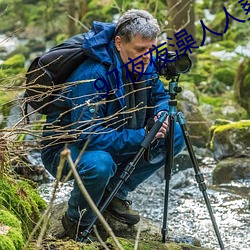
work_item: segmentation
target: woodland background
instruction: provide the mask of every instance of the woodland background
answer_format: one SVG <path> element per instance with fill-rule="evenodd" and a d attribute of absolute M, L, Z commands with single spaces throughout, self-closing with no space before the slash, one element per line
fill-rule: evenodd
<path fill-rule="evenodd" d="M 249 40 L 250 26 L 248 25 L 250 14 L 246 15 L 248 6 L 244 7 L 237 0 L 221 1 L 213 1 L 209 0 L 199 1 L 190 0 L 186 1 L 181 0 L 177 1 L 150 0 L 134 1 L 93 0 L 89 1 L 83 0 L 78 1 L 70 0 L 45 0 L 41 1 L 23 0 L 0 0 L 0 8 L 1 18 L 0 34 L 7 36 L 0 40 L 0 61 L 1 65 L 0 78 L 0 104 L 4 104 L 17 95 L 18 91 L 22 91 L 25 80 L 25 72 L 30 62 L 35 57 L 74 34 L 86 32 L 90 28 L 94 20 L 112 22 L 116 22 L 117 18 L 126 10 L 133 8 L 145 9 L 152 13 L 158 20 L 161 27 L 162 33 L 159 40 L 159 44 L 165 41 L 167 37 L 174 38 L 175 33 L 185 28 L 193 37 L 196 42 L 194 46 L 200 47 L 192 50 L 193 67 L 189 74 L 181 76 L 180 82 L 187 82 L 198 91 L 199 102 L 204 108 L 204 104 L 212 105 L 213 110 L 211 119 L 218 118 L 226 118 L 232 120 L 247 119 L 250 114 L 250 106 L 248 99 L 250 89 L 249 60 L 250 53 L 249 46 Z M 228 28 L 222 36 L 213 34 L 207 31 L 204 45 L 200 46 L 204 36 L 200 19 L 211 30 L 218 33 L 223 33 L 227 24 Z M 16 38 L 20 41 L 14 50 L 8 53 L 4 47 L 6 43 Z M 229 105 L 236 107 L 235 112 L 221 114 L 221 107 Z M 5 124 L 4 120 L 9 112 L 9 108 L 3 105 L 1 110 L 3 115 L 2 128 Z M 246 21 L 244 24 L 229 17 L 228 22 L 223 7 L 234 17 Z M 170 43 L 175 44 L 174 39 Z M 9 91 L 6 93 L 6 86 Z"/>

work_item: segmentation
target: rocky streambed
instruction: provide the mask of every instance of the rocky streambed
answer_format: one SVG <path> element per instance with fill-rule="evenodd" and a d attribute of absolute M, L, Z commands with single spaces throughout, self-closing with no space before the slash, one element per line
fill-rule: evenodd
<path fill-rule="evenodd" d="M 207 187 L 207 191 L 225 248 L 228 250 L 246 250 L 250 249 L 250 205 L 249 200 L 250 184 L 250 180 L 240 181 L 234 181 L 228 184 L 212 185 L 212 172 L 215 166 L 215 162 L 212 158 L 206 157 L 201 161 L 201 170 L 204 176 Z M 195 180 L 193 168 L 189 168 L 176 172 L 172 177 L 170 184 L 170 189 L 168 209 L 168 221 L 169 235 L 176 239 L 184 240 L 189 237 L 195 237 L 201 241 L 202 246 L 217 250 L 220 249 L 202 194 L 199 190 Z M 162 225 L 164 206 L 165 181 L 162 177 L 162 170 L 150 178 L 137 189 L 136 192 L 131 193 L 129 198 L 133 201 L 133 208 L 138 210 L 141 216 L 148 219 L 158 226 L 160 232 Z M 57 193 L 56 203 L 66 201 L 69 197 L 73 182 L 69 182 L 60 187 Z M 52 182 L 41 185 L 39 189 L 42 196 L 45 200 L 49 201 L 54 182 Z"/>

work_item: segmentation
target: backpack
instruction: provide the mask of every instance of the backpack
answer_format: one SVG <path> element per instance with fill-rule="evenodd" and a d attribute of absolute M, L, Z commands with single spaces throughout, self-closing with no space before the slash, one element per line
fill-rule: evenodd
<path fill-rule="evenodd" d="M 65 84 L 66 79 L 70 76 L 73 71 L 81 64 L 86 57 L 84 54 L 84 50 L 82 45 L 84 38 L 85 34 L 79 34 L 72 37 L 65 41 L 61 44 L 51 49 L 47 52 L 41 56 L 36 58 L 31 64 L 28 69 L 26 75 L 26 87 L 24 95 L 25 105 L 25 113 L 27 116 L 28 106 L 29 104 L 33 109 L 42 114 L 47 114 L 51 108 L 55 97 L 59 97 L 58 93 L 62 88 Z"/>

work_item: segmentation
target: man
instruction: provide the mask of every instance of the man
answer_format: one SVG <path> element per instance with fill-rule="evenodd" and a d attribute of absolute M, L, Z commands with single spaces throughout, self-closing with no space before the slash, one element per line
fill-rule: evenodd
<path fill-rule="evenodd" d="M 156 121 L 162 111 L 168 111 L 168 104 L 169 96 L 158 77 L 149 51 L 155 48 L 160 30 L 156 19 L 146 11 L 138 10 L 130 10 L 123 14 L 116 25 L 107 23 L 93 22 L 93 28 L 86 35 L 83 44 L 87 58 L 73 73 L 68 80 L 68 88 L 61 92 L 62 96 L 54 103 L 55 107 L 47 117 L 47 124 L 44 130 L 44 148 L 42 152 L 42 159 L 47 170 L 55 177 L 61 152 L 66 142 L 71 152 L 72 159 L 77 161 L 77 170 L 85 186 L 96 205 L 100 203 L 116 185 L 123 170 L 132 159 L 140 148 L 140 144 L 146 136 L 145 126 L 148 119 L 152 116 Z M 130 208 L 131 203 L 127 199 L 128 194 L 157 170 L 165 164 L 165 158 L 164 138 L 168 128 L 167 118 L 156 135 L 154 142 L 151 145 L 150 160 L 142 158 L 129 178 L 122 186 L 106 210 L 111 215 L 118 220 L 131 225 L 138 223 L 140 219 L 139 214 Z M 81 232 L 92 222 L 94 215 L 75 182 L 68 204 L 68 209 L 62 220 L 65 230 L 71 238 L 81 237 Z M 175 156 L 184 148 L 184 142 L 178 122 L 175 126 Z M 66 162 L 63 171 L 63 176 L 67 175 L 70 169 Z M 77 225 L 80 219 L 80 229 L 77 236 Z M 78 157 L 85 146 L 84 152 Z M 85 211 L 82 217 L 81 211 Z"/>

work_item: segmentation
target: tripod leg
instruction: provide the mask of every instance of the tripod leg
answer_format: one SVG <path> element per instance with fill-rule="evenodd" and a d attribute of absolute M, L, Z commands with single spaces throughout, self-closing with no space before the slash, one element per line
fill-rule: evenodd
<path fill-rule="evenodd" d="M 205 184 L 203 175 L 200 170 L 198 164 L 197 160 L 194 153 L 190 140 L 188 131 L 187 130 L 183 114 L 180 112 L 178 112 L 177 115 L 178 120 L 184 137 L 189 155 L 194 168 L 196 180 L 199 186 L 199 188 L 202 193 L 208 210 L 213 226 L 216 235 L 220 246 L 221 250 L 224 250 L 225 248 L 223 244 L 219 230 L 213 213 L 212 209 L 206 190 L 206 184 Z"/>
<path fill-rule="evenodd" d="M 101 214 L 107 207 L 118 191 L 124 182 L 127 180 L 134 170 L 137 163 L 144 153 L 145 151 L 153 140 L 155 136 L 161 127 L 167 116 L 167 112 L 163 112 L 159 118 L 155 123 L 149 133 L 144 139 L 141 144 L 141 147 L 138 152 L 135 156 L 132 162 L 129 163 L 124 170 L 120 177 L 120 180 L 109 196 L 100 209 Z M 95 216 L 90 224 L 87 228 L 82 234 L 83 241 L 85 240 L 91 231 L 97 219 L 97 216 Z"/>
<path fill-rule="evenodd" d="M 175 120 L 174 116 L 170 114 L 168 120 L 169 118 L 169 131 L 166 140 L 166 146 L 167 152 L 165 166 L 165 188 L 164 207 L 163 221 L 162 232 L 162 242 L 165 243 L 166 241 L 166 237 L 168 230 L 167 226 L 168 214 L 168 208 L 169 192 L 169 188 L 170 180 L 172 175 L 172 171 L 174 163 L 174 124 Z"/>

